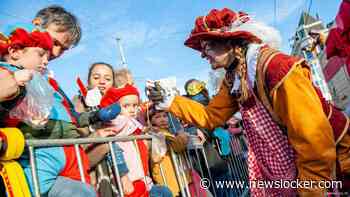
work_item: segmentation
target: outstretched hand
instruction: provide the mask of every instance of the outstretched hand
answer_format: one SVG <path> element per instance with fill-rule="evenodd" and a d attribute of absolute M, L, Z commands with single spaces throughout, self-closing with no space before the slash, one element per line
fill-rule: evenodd
<path fill-rule="evenodd" d="M 163 96 L 162 92 L 165 91 L 161 89 L 163 88 L 156 82 L 151 80 L 147 80 L 146 83 L 146 94 L 149 99 L 154 103 L 158 103 L 163 101 Z"/>
<path fill-rule="evenodd" d="M 156 109 L 161 110 L 167 110 L 170 106 L 176 94 L 176 92 L 175 91 L 168 88 L 166 88 L 162 87 L 159 81 L 157 81 L 147 80 L 146 85 L 146 94 L 147 96 L 150 100 L 155 105 Z"/>

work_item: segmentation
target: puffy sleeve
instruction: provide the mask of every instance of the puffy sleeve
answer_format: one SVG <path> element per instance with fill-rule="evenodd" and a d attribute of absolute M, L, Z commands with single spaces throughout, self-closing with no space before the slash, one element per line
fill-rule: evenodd
<path fill-rule="evenodd" d="M 238 109 L 238 104 L 230 94 L 228 86 L 224 83 L 223 83 L 217 95 L 213 97 L 207 107 L 199 103 L 184 97 L 180 96 L 176 96 L 168 110 L 180 119 L 190 123 L 194 124 L 198 127 L 202 128 L 206 128 L 212 130 L 217 127 L 223 125 Z"/>
<path fill-rule="evenodd" d="M 272 93 L 273 107 L 275 112 L 281 119 L 283 124 L 287 126 L 289 140 L 296 152 L 297 156 L 296 162 L 298 170 L 298 178 L 302 180 L 331 180 L 334 176 L 336 153 L 335 144 L 333 136 L 332 128 L 322 108 L 322 104 L 310 79 L 310 73 L 309 69 L 300 65 L 296 65 L 296 67 L 291 69 L 283 83 Z"/>

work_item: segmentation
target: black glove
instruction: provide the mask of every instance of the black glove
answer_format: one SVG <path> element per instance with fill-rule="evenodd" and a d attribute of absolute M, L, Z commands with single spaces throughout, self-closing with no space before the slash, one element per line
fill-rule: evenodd
<path fill-rule="evenodd" d="M 164 96 L 164 89 L 159 85 L 160 84 L 156 82 L 155 81 L 154 86 L 146 86 L 146 94 L 149 99 L 150 100 L 155 103 L 158 103 L 163 101 L 164 97 L 163 94 Z"/>

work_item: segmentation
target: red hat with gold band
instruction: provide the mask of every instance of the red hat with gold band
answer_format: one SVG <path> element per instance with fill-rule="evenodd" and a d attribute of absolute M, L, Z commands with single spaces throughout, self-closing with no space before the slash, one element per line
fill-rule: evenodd
<path fill-rule="evenodd" d="M 252 20 L 250 16 L 243 12 L 235 12 L 227 8 L 221 10 L 213 9 L 205 16 L 196 17 L 195 26 L 191 33 L 189 37 L 185 42 L 185 45 L 198 51 L 202 51 L 202 47 L 200 43 L 201 40 L 215 40 L 238 39 L 244 39 L 252 42 L 261 43 L 263 42 L 270 45 L 275 45 L 279 45 L 281 39 L 278 31 L 261 23 Z M 278 46 L 271 46 L 276 47 Z"/>
<path fill-rule="evenodd" d="M 29 32 L 23 28 L 16 28 L 8 37 L 3 34 L 1 34 L 0 39 L 0 55 L 2 56 L 8 53 L 8 48 L 11 47 L 25 48 L 26 47 L 38 47 L 42 48 L 51 52 L 53 46 L 53 42 L 51 37 L 50 36 L 47 32 L 43 32 L 37 31 Z"/>
<path fill-rule="evenodd" d="M 115 88 L 113 87 L 108 89 L 104 96 L 102 98 L 100 103 L 100 107 L 106 107 L 112 104 L 117 102 L 123 97 L 129 95 L 137 95 L 135 96 L 139 97 L 139 92 L 136 87 L 128 84 L 121 88 Z"/>

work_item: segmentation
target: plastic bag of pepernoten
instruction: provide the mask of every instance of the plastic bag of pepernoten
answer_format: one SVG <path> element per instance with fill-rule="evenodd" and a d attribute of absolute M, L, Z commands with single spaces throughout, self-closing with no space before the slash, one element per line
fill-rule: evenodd
<path fill-rule="evenodd" d="M 25 86 L 26 90 L 26 94 L 22 101 L 13 109 L 11 110 L 9 114 L 11 118 L 18 119 L 25 123 L 34 128 L 43 128 L 46 124 L 50 115 L 54 100 L 54 92 L 47 80 L 47 78 L 39 73 L 34 73 L 32 80 Z"/>

